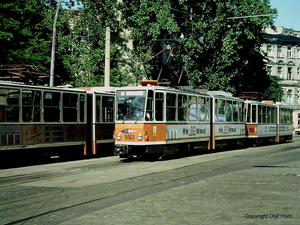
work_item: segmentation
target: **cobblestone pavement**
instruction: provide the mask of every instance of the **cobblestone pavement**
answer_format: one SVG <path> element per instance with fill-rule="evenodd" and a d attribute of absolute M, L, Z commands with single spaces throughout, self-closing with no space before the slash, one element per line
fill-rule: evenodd
<path fill-rule="evenodd" d="M 120 225 L 135 225 L 147 224 L 151 225 L 180 224 L 282 224 L 300 224 L 300 192 L 300 179 L 299 160 L 282 164 L 267 166 L 259 166 L 248 169 L 212 177 L 196 182 L 169 189 L 164 191 L 106 208 L 63 223 L 63 225 L 87 224 Z"/>

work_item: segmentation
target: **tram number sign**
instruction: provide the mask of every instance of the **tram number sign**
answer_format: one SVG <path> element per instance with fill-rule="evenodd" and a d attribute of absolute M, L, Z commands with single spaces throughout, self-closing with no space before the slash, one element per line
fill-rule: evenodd
<path fill-rule="evenodd" d="M 135 140 L 135 135 L 129 134 L 128 134 L 124 136 L 126 141 L 131 141 Z"/>

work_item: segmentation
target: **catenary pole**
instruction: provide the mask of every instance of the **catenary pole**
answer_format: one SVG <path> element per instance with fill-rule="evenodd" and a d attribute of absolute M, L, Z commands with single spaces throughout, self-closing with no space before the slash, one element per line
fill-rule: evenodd
<path fill-rule="evenodd" d="M 50 81 L 49 86 L 52 87 L 53 87 L 54 81 L 54 71 L 55 55 L 56 36 L 56 26 L 58 14 L 62 0 L 60 0 L 58 3 L 54 19 L 53 26 L 52 42 L 51 57 L 50 74 Z"/>
<path fill-rule="evenodd" d="M 110 27 L 106 27 L 106 36 L 105 53 L 105 80 L 104 84 L 105 82 L 105 87 L 109 87 L 110 85 L 110 39 L 111 33 L 110 35 L 111 30 L 110 32 Z"/>

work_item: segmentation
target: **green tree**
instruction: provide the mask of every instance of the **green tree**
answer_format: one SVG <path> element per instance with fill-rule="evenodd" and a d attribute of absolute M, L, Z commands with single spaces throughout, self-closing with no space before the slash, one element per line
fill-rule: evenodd
<path fill-rule="evenodd" d="M 169 1 L 153 0 L 134 1 L 124 0 L 118 6 L 126 22 L 125 27 L 131 30 L 131 37 L 135 47 L 133 53 L 140 60 L 140 65 L 148 54 L 153 55 L 165 46 L 170 45 L 169 38 L 181 42 L 173 49 L 168 65 L 164 66 L 168 73 L 162 74 L 161 78 L 168 78 L 172 75 L 176 80 L 183 69 L 186 75 L 185 83 L 198 88 L 206 88 L 212 90 L 219 90 L 228 91 L 237 94 L 243 91 L 254 91 L 265 92 L 272 83 L 265 69 L 264 57 L 261 53 L 261 46 L 263 42 L 263 29 L 273 25 L 274 16 L 265 16 L 243 17 L 254 15 L 272 14 L 277 13 L 276 9 L 271 9 L 269 0 L 230 0 L 226 1 L 214 0 L 204 0 L 200 1 L 186 0 Z M 148 63 L 146 72 L 148 76 L 155 79 L 161 67 L 157 65 L 165 60 L 161 58 Z M 147 50 L 150 42 L 159 39 L 163 39 L 164 43 L 151 48 L 152 52 Z M 131 61 L 136 64 L 135 60 Z"/>
<path fill-rule="evenodd" d="M 279 82 L 283 79 L 278 77 L 270 75 L 270 83 L 269 87 L 265 90 L 264 95 L 264 99 L 268 99 L 272 100 L 276 102 L 281 102 L 283 100 L 284 92 L 282 88 L 280 87 Z"/>
<path fill-rule="evenodd" d="M 45 4 L 41 1 L 35 0 L 21 0 L 15 1 L 3 0 L 0 4 L 0 47 L 0 64 L 28 64 L 35 65 L 41 69 L 46 71 L 46 63 L 49 62 L 49 47 L 51 39 L 49 39 L 49 19 L 44 13 Z"/>
<path fill-rule="evenodd" d="M 117 1 L 104 1 L 82 0 L 80 9 L 64 11 L 64 16 L 69 17 L 71 28 L 67 33 L 65 28 L 61 30 L 57 45 L 58 49 L 57 53 L 61 59 L 65 68 L 70 74 L 70 79 L 65 82 L 70 83 L 76 86 L 104 86 L 104 74 L 106 27 L 111 27 L 111 47 L 110 51 L 111 59 L 111 86 L 127 85 L 128 79 L 125 79 L 121 76 L 120 67 L 125 64 L 122 58 L 122 49 L 126 48 L 126 44 L 123 44 L 124 40 L 120 36 L 120 25 L 117 19 L 116 5 Z M 123 68 L 123 74 L 125 71 Z"/>
<path fill-rule="evenodd" d="M 0 40 L 1 50 L 0 63 L 4 65 L 9 64 L 25 64 L 32 65 L 49 74 L 51 55 L 52 31 L 54 14 L 57 7 L 57 1 L 51 0 L 20 0 L 12 2 L 7 0 L 5 0 L 0 3 L 0 29 L 1 27 Z M 59 16 L 58 25 L 58 37 L 62 36 L 60 31 L 67 32 L 69 31 L 69 22 L 66 16 Z M 55 70 L 64 75 L 68 74 L 60 59 L 60 54 L 56 54 Z M 61 79 L 68 79 L 70 76 L 60 76 L 56 83 L 57 84 L 61 83 Z M 43 82 L 48 83 L 48 79 Z"/>

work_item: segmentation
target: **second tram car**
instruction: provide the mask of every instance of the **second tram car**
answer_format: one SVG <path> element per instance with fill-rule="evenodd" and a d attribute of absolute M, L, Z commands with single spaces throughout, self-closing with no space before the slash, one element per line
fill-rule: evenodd
<path fill-rule="evenodd" d="M 133 155 L 142 156 L 147 155 L 160 156 L 172 154 L 182 151 L 191 151 L 195 149 L 204 149 L 209 150 L 226 147 L 233 147 L 251 145 L 255 145 L 267 142 L 278 142 L 292 139 L 292 109 L 286 106 L 245 100 L 233 97 L 227 93 L 221 92 L 212 92 L 202 93 L 196 90 L 192 91 L 184 90 L 180 88 L 171 88 L 153 85 L 144 82 L 144 86 L 116 88 L 116 97 L 115 140 L 115 153 L 121 157 L 127 157 Z"/>
<path fill-rule="evenodd" d="M 246 119 L 245 117 L 247 135 L 248 139 L 248 144 L 253 145 L 265 144 L 277 142 L 284 142 L 288 140 L 292 140 L 292 128 L 293 130 L 292 121 L 292 109 L 286 105 L 278 104 L 273 104 L 273 102 L 264 101 L 260 102 L 247 100 L 245 103 L 245 111 Z"/>
<path fill-rule="evenodd" d="M 113 118 L 114 110 L 114 91 L 109 90 L 105 91 L 95 88 L 85 90 L 74 88 L 52 88 L 46 87 L 25 85 L 14 82 L 2 82 L 0 84 L 0 149 L 1 153 L 15 152 L 19 150 L 18 154 L 24 152 L 34 151 L 36 156 L 40 154 L 48 157 L 56 155 L 82 155 L 101 154 L 99 147 L 100 144 L 105 144 L 104 150 L 110 148 L 112 155 L 114 143 L 113 136 L 114 122 Z"/>

